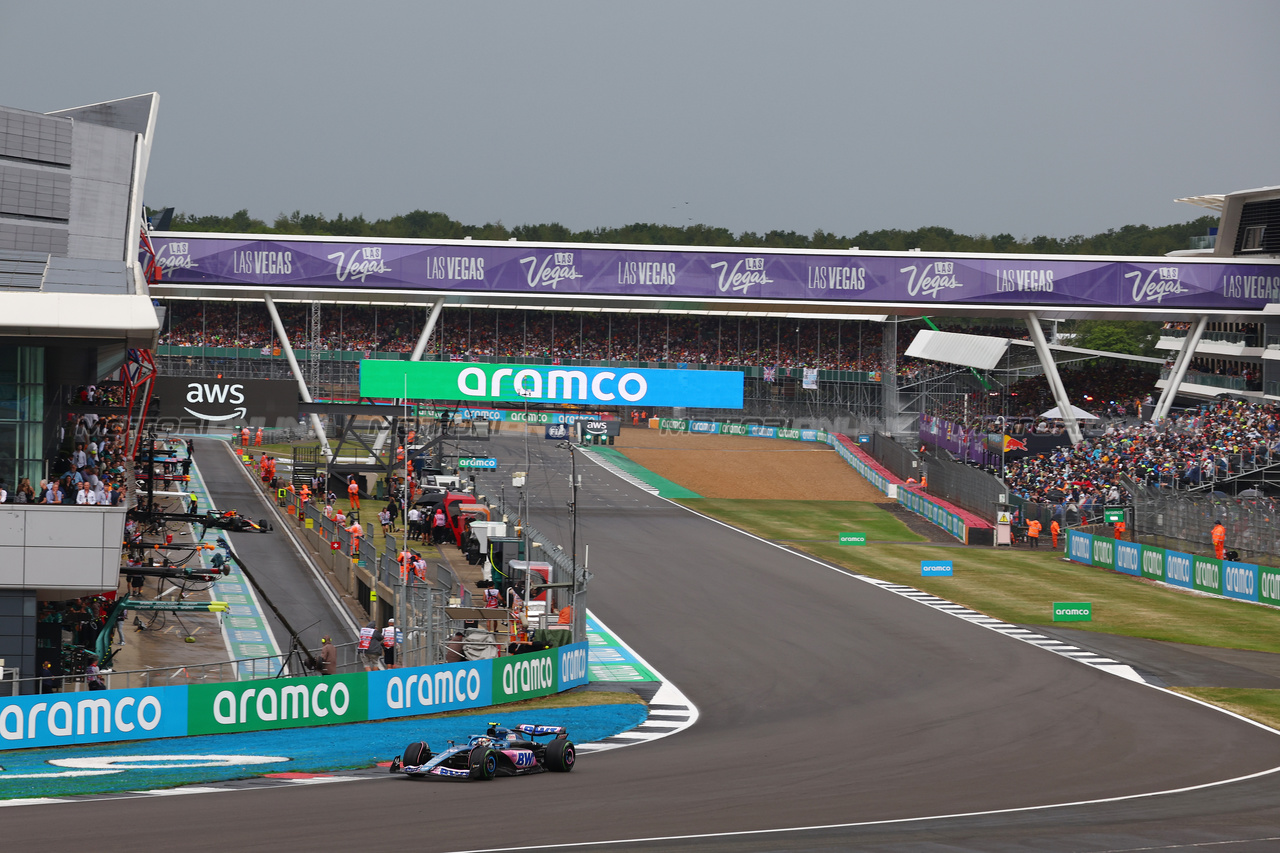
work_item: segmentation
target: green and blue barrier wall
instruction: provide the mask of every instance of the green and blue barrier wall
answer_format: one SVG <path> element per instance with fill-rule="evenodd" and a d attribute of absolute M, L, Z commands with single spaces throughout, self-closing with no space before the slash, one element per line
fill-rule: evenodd
<path fill-rule="evenodd" d="M 0 698 L 0 749 L 59 746 L 366 722 L 503 704 L 560 692 L 588 682 L 588 643 L 582 642 L 528 654 L 434 666 L 383 670 L 360 673 L 137 689 L 92 691 Z"/>
<path fill-rule="evenodd" d="M 1104 537 L 1068 529 L 1066 555 L 1069 560 L 1184 588 L 1249 602 L 1280 606 L 1280 569 L 1229 560 L 1224 560 Z"/>
<path fill-rule="evenodd" d="M 753 424 L 744 424 L 694 419 L 649 418 L 650 427 L 662 430 L 700 434 L 717 434 L 817 442 L 829 442 L 829 435 L 825 430 L 815 429 L 794 429 Z"/>

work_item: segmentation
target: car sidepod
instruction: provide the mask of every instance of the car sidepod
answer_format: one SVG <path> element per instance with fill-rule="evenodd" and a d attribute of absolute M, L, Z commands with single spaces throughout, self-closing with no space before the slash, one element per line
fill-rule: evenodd
<path fill-rule="evenodd" d="M 517 748 L 502 748 L 499 753 L 501 757 L 499 775 L 508 776 L 524 775 L 542 772 L 544 769 L 541 762 L 533 749 Z"/>

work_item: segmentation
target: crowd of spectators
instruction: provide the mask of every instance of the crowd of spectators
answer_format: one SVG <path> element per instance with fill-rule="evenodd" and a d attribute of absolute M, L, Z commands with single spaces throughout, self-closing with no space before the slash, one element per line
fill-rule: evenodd
<path fill-rule="evenodd" d="M 964 396 L 930 400 L 929 415 L 954 423 L 963 429 L 990 432 L 1004 431 L 1011 435 L 1036 434 L 1060 434 L 1063 428 L 1061 420 L 1042 418 L 1042 414 L 1057 405 L 1043 374 L 1020 379 L 1004 389 L 987 393 L 972 392 Z M 1138 422 L 1143 404 L 1152 402 L 1159 374 L 1147 366 L 1096 360 L 1070 368 L 1060 368 L 1059 375 L 1073 405 L 1105 421 Z"/>
<path fill-rule="evenodd" d="M 1243 379 L 1243 390 L 1261 390 L 1261 371 L 1257 362 L 1223 355 L 1195 355 L 1188 366 L 1189 374 L 1188 381 L 1195 382 L 1196 374 L 1238 378 Z M 1206 325 L 1205 338 L 1209 340 L 1219 340 L 1237 343 L 1252 347 L 1260 347 L 1266 345 L 1262 336 L 1263 326 L 1256 323 L 1210 323 Z M 1176 336 L 1189 332 L 1193 324 L 1185 321 L 1163 323 L 1162 334 Z M 1172 354 L 1166 364 L 1166 368 L 1172 368 L 1174 360 Z"/>
<path fill-rule="evenodd" d="M 1123 487 L 1121 477 L 1158 487 L 1192 487 L 1246 470 L 1280 462 L 1280 410 L 1273 404 L 1261 405 L 1227 399 L 1187 411 L 1158 424 L 1116 422 L 1074 446 L 1064 445 L 1051 453 L 1025 457 L 1006 464 L 1006 480 L 1015 492 L 1034 501 L 1076 503 L 1082 507 L 1093 501 L 1121 502 L 1130 499 Z"/>
<path fill-rule="evenodd" d="M 118 416 L 103 417 L 90 413 L 81 415 L 69 414 L 59 429 L 59 452 L 48 468 L 50 476 L 34 485 L 29 477 L 21 477 L 12 492 L 0 481 L 0 503 L 47 505 L 119 505 L 125 498 L 128 462 L 124 455 L 124 420 Z"/>
<path fill-rule="evenodd" d="M 1195 382 L 1194 374 L 1236 377 L 1244 380 L 1246 390 L 1261 390 L 1261 372 L 1259 364 L 1237 359 L 1208 356 L 1194 356 L 1189 364 L 1187 381 Z"/>
<path fill-rule="evenodd" d="M 449 359 L 521 357 L 758 366 L 869 371 L 883 371 L 884 323 L 849 320 L 800 320 L 678 315 L 453 308 L 443 310 L 427 348 Z M 279 345 L 264 304 L 178 301 L 169 303 L 160 344 L 179 346 L 237 347 L 272 354 Z M 368 352 L 409 352 L 414 348 L 426 318 L 426 310 L 403 307 L 324 305 L 321 312 L 321 342 L 326 350 Z M 310 305 L 277 305 L 286 331 L 295 349 L 307 350 L 311 340 Z M 944 367 L 907 358 L 903 354 L 921 325 L 914 323 L 898 328 L 896 356 L 898 374 L 906 379 L 918 379 Z M 959 326 L 955 330 L 1006 337 L 1026 338 L 1025 326 Z"/>

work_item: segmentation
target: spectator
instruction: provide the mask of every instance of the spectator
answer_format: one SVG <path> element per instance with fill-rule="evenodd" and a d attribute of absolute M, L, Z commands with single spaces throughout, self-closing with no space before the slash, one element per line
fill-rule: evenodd
<path fill-rule="evenodd" d="M 98 663 L 98 656 L 91 654 L 86 657 L 85 678 L 89 690 L 93 691 L 106 689 L 106 686 L 100 674 Z"/>

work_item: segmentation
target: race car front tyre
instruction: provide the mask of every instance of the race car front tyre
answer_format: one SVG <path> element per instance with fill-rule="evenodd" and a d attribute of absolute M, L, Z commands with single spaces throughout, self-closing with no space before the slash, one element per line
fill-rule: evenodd
<path fill-rule="evenodd" d="M 556 739 L 547 744 L 545 762 L 547 769 L 556 772 L 568 772 L 572 770 L 576 759 L 576 752 L 573 744 L 565 739 Z"/>
<path fill-rule="evenodd" d="M 491 780 L 497 773 L 497 756 L 495 751 L 485 747 L 477 746 L 470 751 L 469 758 L 470 779 Z"/>
<path fill-rule="evenodd" d="M 400 766 L 419 766 L 425 763 L 430 759 L 431 755 L 427 742 L 416 742 L 406 746 Z"/>

